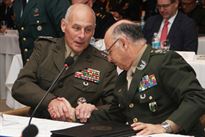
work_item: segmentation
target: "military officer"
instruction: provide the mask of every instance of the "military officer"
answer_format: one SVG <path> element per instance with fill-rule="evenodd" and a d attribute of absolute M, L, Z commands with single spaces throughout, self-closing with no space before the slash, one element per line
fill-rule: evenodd
<path fill-rule="evenodd" d="M 50 37 L 59 37 L 63 36 L 63 34 L 60 28 L 60 22 L 61 20 L 64 16 L 68 7 L 70 6 L 70 4 L 69 0 L 15 0 L 13 5 L 15 17 L 15 23 L 17 28 L 19 32 L 19 41 L 23 62 L 24 64 L 28 61 L 33 50 L 34 44 L 34 40 L 36 40 L 39 36 Z"/>
<path fill-rule="evenodd" d="M 137 135 L 145 135 L 161 133 L 178 133 L 188 135 L 200 136 L 201 137 L 205 135 L 203 128 L 199 121 L 200 116 L 205 113 L 205 91 L 201 86 L 196 78 L 195 72 L 189 64 L 179 55 L 173 51 L 155 50 L 146 44 L 146 42 L 139 27 L 135 23 L 125 20 L 123 20 L 118 22 L 109 28 L 105 35 L 105 43 L 109 61 L 112 62 L 125 71 L 121 73 L 117 81 L 114 94 L 115 94 L 112 104 L 109 110 L 100 110 L 94 111 L 89 121 L 113 120 L 124 123 L 131 124 L 131 127 L 137 132 Z M 78 118 L 85 118 L 91 114 L 78 115 Z M 81 104 L 79 107 L 87 104 Z M 79 110 L 80 111 L 76 113 L 83 112 Z"/>
<path fill-rule="evenodd" d="M 112 92 L 117 75 L 116 68 L 114 65 L 107 61 L 106 55 L 99 51 L 92 46 L 89 45 L 90 40 L 94 33 L 95 27 L 95 13 L 91 8 L 84 4 L 74 4 L 69 8 L 65 17 L 62 21 L 61 26 L 62 30 L 65 34 L 64 38 L 41 38 L 36 41 L 33 54 L 30 59 L 21 71 L 13 87 L 12 92 L 13 97 L 23 104 L 31 106 L 33 109 L 44 95 L 46 90 L 50 87 L 52 82 L 63 67 L 65 58 L 70 57 L 74 57 L 74 64 L 70 65 L 68 70 L 63 74 L 58 83 L 45 99 L 37 113 L 38 117 L 50 118 L 60 120 L 70 120 L 69 112 L 74 110 L 70 106 L 76 107 L 80 103 L 86 102 L 91 104 L 89 108 L 92 109 L 97 109 L 97 105 L 106 108 L 110 104 L 113 97 Z"/>

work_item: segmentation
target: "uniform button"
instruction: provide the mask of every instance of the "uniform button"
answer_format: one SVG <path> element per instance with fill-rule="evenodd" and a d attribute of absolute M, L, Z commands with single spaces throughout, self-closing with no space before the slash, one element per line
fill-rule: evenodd
<path fill-rule="evenodd" d="M 27 38 L 23 37 L 23 41 L 26 41 L 26 39 Z"/>
<path fill-rule="evenodd" d="M 121 104 L 118 104 L 118 107 L 121 107 Z"/>
<path fill-rule="evenodd" d="M 24 27 L 21 27 L 21 30 L 24 30 Z"/>
<path fill-rule="evenodd" d="M 133 108 L 134 106 L 133 102 L 132 104 L 131 102 L 129 105 L 129 108 Z"/>
<path fill-rule="evenodd" d="M 23 50 L 26 52 L 28 52 L 28 49 L 26 48 Z"/>
<path fill-rule="evenodd" d="M 62 88 L 63 86 L 63 82 L 59 82 L 58 85 L 59 88 Z"/>
<path fill-rule="evenodd" d="M 30 59 L 26 59 L 27 63 Z"/>
<path fill-rule="evenodd" d="M 138 119 L 137 118 L 133 118 L 133 123 L 139 122 L 138 121 Z"/>
<path fill-rule="evenodd" d="M 40 21 L 38 20 L 35 22 L 40 23 Z"/>
<path fill-rule="evenodd" d="M 86 81 L 84 81 L 83 84 L 85 87 L 89 86 L 89 83 Z"/>

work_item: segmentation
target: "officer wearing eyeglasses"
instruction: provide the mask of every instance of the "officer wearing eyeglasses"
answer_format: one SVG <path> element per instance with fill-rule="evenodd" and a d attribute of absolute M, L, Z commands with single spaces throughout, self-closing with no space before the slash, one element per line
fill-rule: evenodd
<path fill-rule="evenodd" d="M 147 44 L 145 39 L 138 25 L 132 22 L 125 20 L 121 20 L 110 27 L 106 34 L 104 39 L 108 55 L 108 60 L 124 70 L 118 78 L 114 92 L 115 95 L 109 110 L 97 110 L 92 113 L 89 122 L 96 121 L 101 122 L 99 121 L 111 120 L 128 124 L 137 132 L 137 135 L 146 135 L 162 133 L 174 133 L 199 137 L 205 136 L 203 128 L 199 121 L 199 117 L 205 112 L 205 91 L 201 86 L 196 78 L 195 72 L 189 64 L 179 55 L 176 52 L 163 50 L 153 49 Z M 85 114 L 86 117 L 91 114 Z M 84 116 L 79 118 L 85 118 Z"/>
<path fill-rule="evenodd" d="M 197 52 L 198 44 L 198 38 L 197 29 L 196 25 L 193 20 L 188 17 L 178 10 L 179 0 L 157 0 L 157 7 L 159 11 L 159 15 L 153 16 L 147 19 L 144 28 L 144 35 L 148 43 L 151 44 L 153 37 L 154 33 L 157 33 L 159 38 L 161 38 L 164 33 L 163 34 L 163 29 L 165 26 L 166 22 L 168 23 L 166 33 L 166 38 L 164 39 L 160 39 L 161 43 L 165 42 L 163 41 L 168 41 L 170 45 L 170 49 L 172 50 L 181 51 L 192 51 Z"/>

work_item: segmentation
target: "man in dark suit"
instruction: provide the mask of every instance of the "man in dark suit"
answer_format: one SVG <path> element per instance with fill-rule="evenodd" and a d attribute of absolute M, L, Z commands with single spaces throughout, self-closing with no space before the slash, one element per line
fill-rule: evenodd
<path fill-rule="evenodd" d="M 60 28 L 60 22 L 61 20 L 64 16 L 68 7 L 70 6 L 70 4 L 69 0 L 15 0 L 13 5 L 15 16 L 15 24 L 19 32 L 19 41 L 23 62 L 24 66 L 29 59 L 34 47 L 34 40 L 36 40 L 39 36 L 50 37 L 59 37 L 63 36 L 63 34 Z"/>
<path fill-rule="evenodd" d="M 200 116 L 205 113 L 205 91 L 201 86 L 192 67 L 178 54 L 174 51 L 170 51 L 158 49 L 153 49 L 147 45 L 139 26 L 135 23 L 126 20 L 122 20 L 110 27 L 106 33 L 104 38 L 108 56 L 108 60 L 124 70 L 120 75 L 117 80 L 112 103 L 109 110 L 97 110 L 93 112 L 89 122 L 111 120 L 129 124 L 137 132 L 137 135 L 147 135 L 161 133 L 177 133 L 187 135 L 193 135 L 197 137 L 205 136 L 203 128 L 199 121 Z M 90 114 L 79 114 L 78 108 L 87 104 L 80 104 L 76 109 L 77 117 L 85 119 L 88 117 L 81 117 L 82 115 L 86 116 L 90 116 Z"/>
<path fill-rule="evenodd" d="M 188 16 L 194 20 L 197 25 L 199 35 L 200 34 L 205 35 L 205 9 L 201 7 L 203 6 L 199 5 L 198 5 L 196 0 L 181 0 L 181 8 L 184 13 Z"/>
<path fill-rule="evenodd" d="M 116 68 L 114 65 L 108 62 L 104 54 L 93 47 L 89 45 L 90 40 L 94 33 L 95 27 L 95 13 L 91 8 L 84 4 L 73 4 L 68 10 L 65 17 L 62 21 L 61 26 L 62 30 L 65 34 L 64 38 L 41 38 L 36 41 L 33 53 L 30 60 L 21 71 L 12 89 L 12 96 L 20 102 L 33 108 L 34 108 L 44 95 L 46 90 L 50 87 L 52 82 L 63 67 L 65 58 L 70 57 L 74 57 L 74 64 L 70 65 L 68 70 L 63 74 L 58 83 L 45 99 L 37 113 L 37 116 L 47 118 L 51 117 L 52 119 L 68 121 L 73 117 L 68 114 L 75 110 L 71 108 L 71 106 L 75 107 L 80 103 L 87 102 L 91 104 L 88 108 L 92 110 L 100 106 L 106 108 L 110 104 L 113 97 L 112 92 L 117 75 Z"/>
<path fill-rule="evenodd" d="M 170 49 L 172 50 L 183 51 L 192 51 L 197 52 L 198 44 L 198 40 L 197 29 L 195 24 L 193 20 L 189 18 L 182 13 L 178 11 L 179 0 L 157 0 L 157 7 L 159 11 L 160 15 L 158 15 L 148 18 L 145 25 L 144 30 L 144 35 L 150 45 L 151 41 L 152 43 L 153 35 L 154 33 L 158 33 L 158 36 L 161 37 L 162 32 L 166 19 L 168 22 L 168 35 L 166 39 L 170 45 Z"/>
<path fill-rule="evenodd" d="M 5 26 L 6 24 L 7 28 L 13 28 L 14 26 L 14 14 L 13 10 L 12 1 L 10 0 L 3 0 L 3 1 L 0 5 L 0 21 L 2 24 L 2 21 L 5 21 Z M 1 23 L 0 25 L 2 25 Z"/>

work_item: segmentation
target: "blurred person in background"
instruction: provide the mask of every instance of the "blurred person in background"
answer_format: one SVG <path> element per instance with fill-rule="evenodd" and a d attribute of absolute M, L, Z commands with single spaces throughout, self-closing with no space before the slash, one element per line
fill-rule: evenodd
<path fill-rule="evenodd" d="M 14 14 L 12 0 L 3 0 L 3 1 L 0 5 L 0 23 L 1 23 L 0 25 L 6 25 L 7 28 L 13 28 L 14 26 Z"/>
<path fill-rule="evenodd" d="M 159 15 L 152 16 L 146 20 L 146 22 L 144 28 L 144 35 L 148 43 L 151 44 L 153 39 L 154 34 L 157 33 L 161 43 L 168 43 L 169 46 L 170 44 L 170 50 L 183 51 L 193 51 L 197 54 L 198 44 L 198 37 L 197 28 L 195 22 L 191 19 L 178 10 L 179 2 L 179 0 L 157 0 L 157 7 L 159 11 Z"/>
<path fill-rule="evenodd" d="M 201 34 L 205 35 L 205 9 L 200 6 L 202 5 L 198 5 L 197 1 L 195 0 L 181 0 L 181 8 L 184 13 L 194 20 L 198 28 L 198 33 Z"/>
<path fill-rule="evenodd" d="M 15 0 L 13 5 L 15 17 L 15 24 L 19 32 L 19 41 L 23 62 L 24 66 L 28 60 L 29 62 L 30 55 L 32 54 L 34 46 L 34 42 L 39 36 L 46 37 L 59 37 L 63 36 L 63 33 L 60 28 L 60 24 L 61 20 L 64 16 L 68 7 L 70 6 L 70 4 L 69 0 Z"/>

